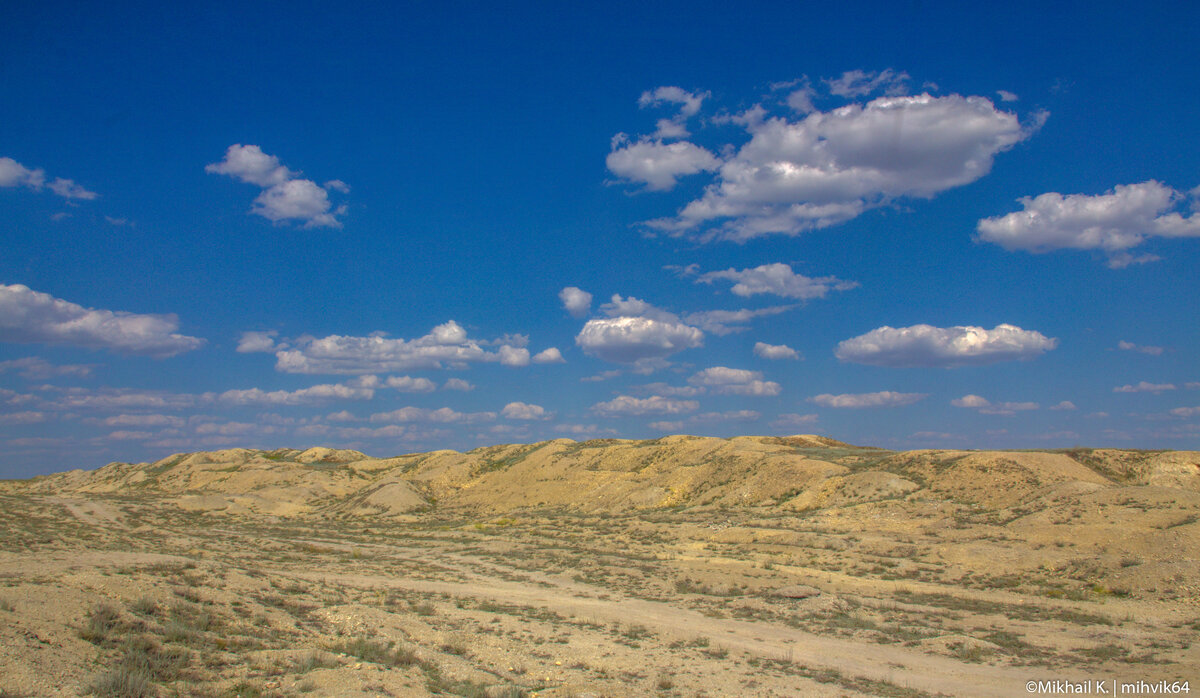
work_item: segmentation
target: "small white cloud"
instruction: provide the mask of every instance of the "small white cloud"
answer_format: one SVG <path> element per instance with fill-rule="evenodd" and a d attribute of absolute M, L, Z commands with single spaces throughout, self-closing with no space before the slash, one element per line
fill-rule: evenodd
<path fill-rule="evenodd" d="M 121 414 L 97 420 L 102 425 L 113 427 L 147 427 L 151 426 L 166 427 L 180 427 L 184 425 L 184 420 L 177 416 L 157 414 Z"/>
<path fill-rule="evenodd" d="M 665 143 L 660 140 L 640 140 L 634 143 L 619 137 L 613 141 L 613 149 L 607 157 L 606 164 L 611 173 L 631 182 L 642 183 L 651 191 L 664 191 L 672 189 L 680 177 L 718 169 L 721 161 L 709 151 L 688 141 Z"/>
<path fill-rule="evenodd" d="M 1061 401 L 1061 402 L 1048 408 L 1049 409 L 1055 411 L 1069 411 L 1077 409 L 1076 405 L 1070 401 Z"/>
<path fill-rule="evenodd" d="M 703 311 L 688 313 L 683 319 L 686 323 L 699 327 L 704 331 L 720 336 L 746 331 L 750 328 L 745 324 L 758 317 L 771 316 L 792 310 L 795 306 L 773 306 L 754 310 L 742 309 L 736 311 L 718 310 Z"/>
<path fill-rule="evenodd" d="M 327 191 L 309 180 L 297 179 L 266 189 L 254 200 L 251 212 L 257 214 L 277 223 L 292 219 L 305 220 L 305 227 L 341 227 L 341 223 L 334 216 L 343 212 L 341 208 L 330 214 L 331 205 Z"/>
<path fill-rule="evenodd" d="M 91 200 L 97 198 L 97 194 L 75 183 L 72 179 L 57 178 L 51 182 L 47 186 L 50 190 L 61 197 L 68 199 L 74 199 Z"/>
<path fill-rule="evenodd" d="M 91 389 L 78 387 L 62 388 L 50 387 L 61 394 L 53 401 L 52 406 L 56 409 L 64 410 L 85 409 L 108 410 L 169 410 L 190 407 L 210 399 L 210 393 L 201 396 L 153 391 L 105 388 Z"/>
<path fill-rule="evenodd" d="M 1149 355 L 1157 356 L 1162 354 L 1164 350 L 1163 347 L 1146 345 L 1140 345 L 1123 340 L 1118 342 L 1118 349 L 1125 351 L 1132 351 Z"/>
<path fill-rule="evenodd" d="M 684 430 L 685 424 L 683 421 L 655 421 L 648 424 L 649 427 L 658 431 L 671 432 L 680 432 Z"/>
<path fill-rule="evenodd" d="M 248 331 L 242 333 L 237 346 L 236 351 L 240 353 L 254 353 L 258 352 L 269 353 L 274 352 L 276 349 L 274 338 L 278 333 L 275 331 Z"/>
<path fill-rule="evenodd" d="M 942 328 L 922 324 L 903 328 L 881 327 L 838 344 L 835 355 L 841 361 L 872 365 L 898 367 L 953 367 L 967 365 L 981 365 L 1005 361 L 1030 359 L 1055 348 L 1059 340 L 1007 324 L 1001 324 L 990 330 L 974 326 L 958 326 Z"/>
<path fill-rule="evenodd" d="M 1169 411 L 1173 416 L 1185 417 L 1200 416 L 1200 406 L 1195 407 L 1184 407 L 1174 408 Z"/>
<path fill-rule="evenodd" d="M 631 386 L 629 391 L 641 394 L 645 394 L 676 397 L 693 397 L 704 394 L 708 391 L 705 387 L 692 385 L 688 386 L 672 386 L 662 381 L 643 385 Z"/>
<path fill-rule="evenodd" d="M 0 157 L 0 187 L 11 187 L 22 186 L 37 191 L 47 187 L 58 196 L 68 199 L 91 200 L 97 198 L 97 194 L 77 184 L 73 180 L 62 178 L 57 178 L 47 184 L 45 172 L 41 169 L 33 169 L 27 168 L 20 163 L 9 157 Z"/>
<path fill-rule="evenodd" d="M 704 386 L 719 394 L 730 394 L 752 396 L 775 396 L 781 392 L 781 386 L 777 383 L 770 381 L 763 381 L 761 372 L 717 366 L 705 369 L 693 375 L 688 381 L 693 385 Z"/>
<path fill-rule="evenodd" d="M 603 371 L 597 374 L 580 378 L 580 382 L 600 382 L 620 376 L 623 371 L 614 369 Z"/>
<path fill-rule="evenodd" d="M 1014 93 L 1004 90 L 998 90 L 997 94 L 1003 102 L 1014 102 L 1019 100 L 1019 96 Z"/>
<path fill-rule="evenodd" d="M 595 404 L 591 409 L 600 415 L 607 416 L 656 414 L 678 414 L 694 411 L 699 408 L 699 402 L 692 400 L 678 400 L 656 395 L 641 399 L 630 396 L 621 395 L 612 400 Z"/>
<path fill-rule="evenodd" d="M 415 378 L 408 376 L 389 376 L 385 383 L 387 387 L 396 389 L 400 392 L 417 393 L 431 392 L 436 390 L 436 385 L 429 379 L 422 377 Z"/>
<path fill-rule="evenodd" d="M 734 411 L 716 412 L 711 412 L 699 414 L 689 417 L 687 421 L 691 424 L 713 423 L 724 422 L 746 422 L 757 421 L 761 416 L 760 412 L 753 410 L 732 410 Z"/>
<path fill-rule="evenodd" d="M 710 96 L 707 92 L 698 94 L 686 91 L 681 88 L 672 86 L 664 86 L 652 91 L 644 92 L 639 99 L 639 106 L 643 108 L 658 106 L 665 104 L 680 104 L 679 110 L 673 118 L 657 120 L 657 129 L 651 138 L 658 139 L 674 139 L 687 137 L 689 133 L 686 126 L 686 121 L 700 111 L 703 100 Z"/>
<path fill-rule="evenodd" d="M 502 365 L 512 367 L 521 367 L 529 365 L 531 360 L 530 353 L 526 348 L 503 345 L 498 348 L 499 361 Z"/>
<path fill-rule="evenodd" d="M 25 411 L 13 413 L 0 414 L 0 424 L 32 424 L 46 421 L 49 417 L 45 413 L 38 411 Z"/>
<path fill-rule="evenodd" d="M 216 396 L 220 402 L 236 405 L 300 405 L 326 402 L 332 400 L 371 400 L 374 394 L 374 388 L 354 387 L 342 384 L 322 384 L 293 391 L 278 390 L 274 391 L 266 391 L 256 388 L 225 391 Z"/>
<path fill-rule="evenodd" d="M 8 157 L 0 157 L 0 187 L 8 187 L 24 186 L 35 190 L 40 189 L 45 185 L 45 172 L 40 169 L 29 169 L 13 159 Z"/>
<path fill-rule="evenodd" d="M 378 332 L 366 337 L 333 335 L 324 338 L 302 337 L 292 341 L 293 348 L 276 350 L 276 370 L 289 373 L 324 374 L 383 373 L 423 369 L 439 369 L 445 365 L 458 366 L 476 362 L 500 362 L 514 367 L 528 362 L 528 351 L 505 344 L 496 352 L 485 351 L 479 340 L 471 339 L 460 325 L 452 320 L 432 329 L 429 334 L 412 340 L 391 339 Z"/>
<path fill-rule="evenodd" d="M 267 188 L 286 182 L 297 174 L 282 165 L 276 156 L 266 155 L 259 146 L 237 144 L 229 146 L 222 162 L 207 165 L 204 170 L 209 173 L 227 175 L 248 183 Z"/>
<path fill-rule="evenodd" d="M 474 390 L 475 386 L 465 380 L 456 378 L 451 378 L 446 381 L 443 386 L 443 390 L 453 390 L 467 392 Z"/>
<path fill-rule="evenodd" d="M 896 407 L 909 405 L 924 399 L 928 395 L 919 393 L 903 393 L 887 391 L 858 394 L 823 394 L 811 397 L 809 401 L 826 407 L 839 408 Z"/>
<path fill-rule="evenodd" d="M 612 303 L 606 304 L 605 309 L 612 317 L 588 320 L 576 338 L 576 343 L 589 355 L 615 363 L 633 363 L 648 359 L 659 359 L 684 350 L 702 346 L 704 334 L 700 329 L 685 324 L 676 317 L 635 298 L 624 299 L 614 294 Z"/>
<path fill-rule="evenodd" d="M 1159 259 L 1153 255 L 1134 256 L 1127 251 L 1142 244 L 1150 237 L 1182 238 L 1200 236 L 1200 216 L 1193 214 L 1185 217 L 1177 210 L 1186 197 L 1182 193 L 1153 180 L 1137 184 L 1119 185 L 1104 194 L 1092 196 L 1082 194 L 1064 195 L 1054 192 L 1018 199 L 1024 210 L 997 217 L 982 219 L 977 223 L 978 239 L 999 245 L 1008 251 L 1021 250 L 1037 254 L 1062 249 L 1098 250 L 1108 254 L 1110 267 L 1118 268 Z"/>
<path fill-rule="evenodd" d="M 574 286 L 564 287 L 559 293 L 558 296 L 562 303 L 564 308 L 574 317 L 583 317 L 589 313 L 593 295 Z"/>
<path fill-rule="evenodd" d="M 816 95 L 816 91 L 810 86 L 806 85 L 790 92 L 785 100 L 788 107 L 798 114 L 805 115 L 817 111 L 814 105 L 813 99 Z"/>
<path fill-rule="evenodd" d="M 753 268 L 738 270 L 731 268 L 727 270 L 704 273 L 697 277 L 697 283 L 710 283 L 718 279 L 734 281 L 731 291 L 736 295 L 747 297 L 757 294 L 771 294 L 789 298 L 805 300 L 824 297 L 831 290 L 849 290 L 857 287 L 859 283 L 842 281 L 832 276 L 813 278 L 794 273 L 790 265 L 781 263 L 772 263 Z"/>
<path fill-rule="evenodd" d="M 298 178 L 296 173 L 283 166 L 277 157 L 265 154 L 259 146 L 236 144 L 229 147 L 223 161 L 205 166 L 206 172 L 231 176 L 264 189 L 255 200 L 251 212 L 278 223 L 290 220 L 304 221 L 306 227 L 342 227 L 336 216 L 346 211 L 344 206 L 332 210 L 328 189 L 345 192 L 350 188 L 341 180 L 330 180 L 324 188 L 310 180 Z"/>
<path fill-rule="evenodd" d="M 770 422 L 769 426 L 777 430 L 798 428 L 815 423 L 818 419 L 818 414 L 808 414 L 788 413 L 779 415 L 776 420 Z"/>
<path fill-rule="evenodd" d="M 346 410 L 343 410 L 328 414 L 325 418 L 326 420 L 332 422 L 351 422 L 358 421 L 358 417 Z"/>
<path fill-rule="evenodd" d="M 15 371 L 23 378 L 30 380 L 42 380 L 53 377 L 64 376 L 72 376 L 85 377 L 91 374 L 93 366 L 73 364 L 67 365 L 56 365 L 38 357 L 25 357 L 19 359 L 0 361 L 0 373 Z"/>
<path fill-rule="evenodd" d="M 152 432 L 138 431 L 118 430 L 108 434 L 105 438 L 112 440 L 146 440 L 156 436 Z"/>
<path fill-rule="evenodd" d="M 388 412 L 372 414 L 370 418 L 370 422 L 422 422 L 445 423 L 474 423 L 492 421 L 496 419 L 496 413 L 492 412 L 468 413 L 459 412 L 447 407 L 432 409 L 413 407 L 404 407 L 399 409 Z"/>
<path fill-rule="evenodd" d="M 978 395 L 970 394 L 951 401 L 951 404 L 957 407 L 977 409 L 981 414 L 1004 415 L 1013 415 L 1017 411 L 1035 410 L 1039 408 L 1039 404 L 1035 402 L 1011 402 L 993 403 Z M 1067 401 L 1051 409 L 1074 409 L 1073 405 Z M 1061 405 L 1071 405 L 1065 408 Z"/>
<path fill-rule="evenodd" d="M 532 357 L 531 361 L 536 364 L 565 363 L 565 360 L 557 347 L 550 347 L 538 353 Z"/>
<path fill-rule="evenodd" d="M 890 69 L 886 69 L 881 72 L 854 70 L 844 72 L 840 78 L 824 80 L 828 86 L 831 94 L 847 98 L 862 97 L 879 91 L 883 91 L 890 95 L 901 95 L 907 93 L 907 83 L 911 78 L 907 73 Z"/>
<path fill-rule="evenodd" d="M 205 340 L 175 333 L 179 324 L 177 316 L 170 314 L 154 315 L 84 308 L 82 306 L 18 285 L 0 285 L 0 342 L 62 344 L 158 357 L 167 357 L 199 348 Z"/>
<path fill-rule="evenodd" d="M 792 348 L 786 345 L 773 345 L 762 342 L 756 342 L 753 349 L 753 353 L 758 357 L 773 360 L 782 360 L 786 359 L 797 360 L 801 359 L 799 352 Z"/>
<path fill-rule="evenodd" d="M 1160 384 L 1153 384 L 1145 381 L 1141 381 L 1134 385 L 1124 385 L 1113 388 L 1113 393 L 1131 393 L 1146 392 L 1159 393 L 1176 389 L 1175 385 L 1170 383 Z"/>
<path fill-rule="evenodd" d="M 616 430 L 609 428 L 601 428 L 596 425 L 590 424 L 559 424 L 554 427 L 556 432 L 566 433 L 578 436 L 589 436 L 602 433 L 611 434 L 617 434 Z"/>
<path fill-rule="evenodd" d="M 952 400 L 951 404 L 957 407 L 968 408 L 980 408 L 989 406 L 990 402 L 981 396 L 969 394 L 960 398 Z"/>
<path fill-rule="evenodd" d="M 508 419 L 523 420 L 543 420 L 552 418 L 554 413 L 548 412 L 541 406 L 534 404 L 529 404 L 521 402 L 511 402 L 504 406 L 500 412 L 501 416 Z"/>

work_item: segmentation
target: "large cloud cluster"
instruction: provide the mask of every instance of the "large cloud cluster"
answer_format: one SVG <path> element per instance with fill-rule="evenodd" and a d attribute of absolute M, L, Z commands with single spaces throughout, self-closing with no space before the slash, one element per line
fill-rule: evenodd
<path fill-rule="evenodd" d="M 998 110 L 990 99 L 977 96 L 905 95 L 907 75 L 888 70 L 881 73 L 850 73 L 826 82 L 830 95 L 853 100 L 881 90 L 887 94 L 864 103 L 855 102 L 823 112 L 813 106 L 814 91 L 806 86 L 787 101 L 803 117 L 770 116 L 762 105 L 723 120 L 743 126 L 750 139 L 738 148 L 731 144 L 719 149 L 723 157 L 683 138 L 687 130 L 661 128 L 652 136 L 634 140 L 618 133 L 607 160 L 609 170 L 619 177 L 660 190 L 673 188 L 678 177 L 716 171 L 715 178 L 698 198 L 685 205 L 675 216 L 648 222 L 651 227 L 675 235 L 687 235 L 700 240 L 720 239 L 742 241 L 769 234 L 793 235 L 850 220 L 869 208 L 903 197 L 929 198 L 940 192 L 975 181 L 989 172 L 996 155 L 1028 137 L 1033 129 L 1023 127 L 1015 114 Z"/>

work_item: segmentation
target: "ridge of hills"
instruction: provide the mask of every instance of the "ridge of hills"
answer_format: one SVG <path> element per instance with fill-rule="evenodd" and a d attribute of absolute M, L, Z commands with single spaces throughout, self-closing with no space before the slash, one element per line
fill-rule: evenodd
<path fill-rule="evenodd" d="M 678 435 L 652 440 L 555 440 L 374 458 L 353 449 L 238 449 L 176 454 L 150 463 L 117 463 L 0 484 L 0 695 L 399 696 L 746 695 L 883 696 L 1012 696 L 1030 681 L 1074 676 L 1135 677 L 1150 682 L 1194 679 L 1200 653 L 1200 452 L 1091 449 L 996 451 L 944 450 L 895 451 L 856 446 L 820 436 L 714 438 Z"/>
<path fill-rule="evenodd" d="M 567 439 L 483 447 L 466 452 L 441 450 L 376 459 L 358 451 L 326 448 L 258 450 L 241 448 L 176 454 L 151 463 L 112 463 L 92 471 L 78 470 L 0 484 L 0 491 L 49 494 L 158 496 L 188 511 L 285 517 L 325 517 L 404 516 L 428 511 L 462 509 L 493 514 L 536 508 L 569 509 L 583 513 L 623 512 L 679 508 L 771 507 L 786 513 L 881 503 L 891 500 L 938 501 L 970 509 L 1039 511 L 1060 498 L 1100 497 L 1126 487 L 1150 488 L 1143 495 L 1169 496 L 1200 509 L 1200 452 L 1081 449 L 1046 451 L 888 450 L 856 446 L 818 435 L 718 438 L 678 435 L 652 440 L 601 439 L 579 442 Z"/>

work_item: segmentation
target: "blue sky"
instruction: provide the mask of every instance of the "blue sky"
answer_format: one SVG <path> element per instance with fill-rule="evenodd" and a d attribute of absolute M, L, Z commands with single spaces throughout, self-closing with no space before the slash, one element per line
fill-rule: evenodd
<path fill-rule="evenodd" d="M 882 3 L 833 8 L 794 3 L 480 7 L 473 3 L 412 6 L 207 3 L 200 7 L 123 3 L 116 7 L 7 2 L 0 16 L 0 477 L 230 446 L 343 446 L 378 455 L 556 438 L 813 433 L 880 447 L 1200 447 L 1200 216 L 1200 141 L 1192 134 L 1200 108 L 1200 58 L 1189 35 L 1200 9 L 1179 4 L 1010 4 L 986 10 L 957 3 Z"/>

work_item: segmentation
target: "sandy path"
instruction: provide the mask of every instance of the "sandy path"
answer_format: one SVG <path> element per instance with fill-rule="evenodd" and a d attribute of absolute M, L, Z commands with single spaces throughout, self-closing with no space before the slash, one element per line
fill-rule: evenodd
<path fill-rule="evenodd" d="M 67 498 L 61 497 L 43 497 L 42 501 L 63 506 L 73 516 L 80 521 L 91 526 L 104 527 L 112 526 L 119 528 L 127 528 L 123 522 L 124 514 L 104 501 Z"/>

